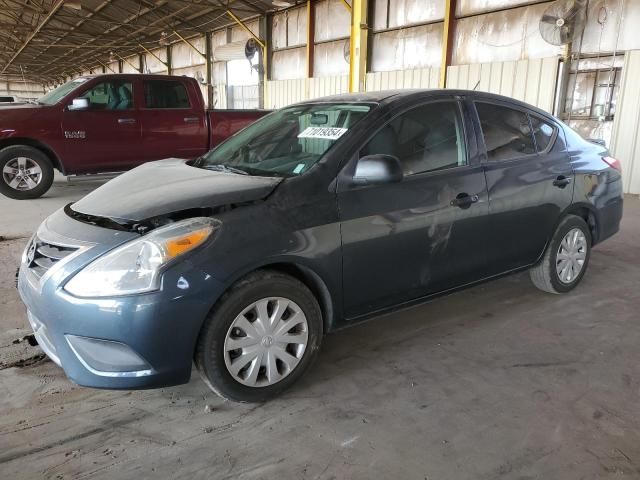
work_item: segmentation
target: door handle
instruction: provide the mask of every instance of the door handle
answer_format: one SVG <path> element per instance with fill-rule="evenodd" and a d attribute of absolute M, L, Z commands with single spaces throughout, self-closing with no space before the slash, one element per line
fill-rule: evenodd
<path fill-rule="evenodd" d="M 185 123 L 199 123 L 199 117 L 184 117 L 184 119 L 183 119 Z"/>
<path fill-rule="evenodd" d="M 560 175 L 553 181 L 553 185 L 561 189 L 567 186 L 570 182 L 570 178 L 565 177 L 564 175 Z"/>
<path fill-rule="evenodd" d="M 116 121 L 118 121 L 118 124 L 132 124 L 136 123 L 136 122 L 135 118 L 120 118 Z"/>
<path fill-rule="evenodd" d="M 463 209 L 469 208 L 473 203 L 479 202 L 479 195 L 470 195 L 464 192 L 458 194 L 455 199 L 451 200 L 450 205 L 452 206 L 456 206 Z"/>

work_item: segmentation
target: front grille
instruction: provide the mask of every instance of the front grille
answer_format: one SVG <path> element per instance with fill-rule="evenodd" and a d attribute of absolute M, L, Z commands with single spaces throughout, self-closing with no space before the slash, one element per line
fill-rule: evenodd
<path fill-rule="evenodd" d="M 73 247 L 57 245 L 45 242 L 35 236 L 27 252 L 27 266 L 39 279 L 54 265 L 59 261 L 78 250 L 78 247 Z"/>

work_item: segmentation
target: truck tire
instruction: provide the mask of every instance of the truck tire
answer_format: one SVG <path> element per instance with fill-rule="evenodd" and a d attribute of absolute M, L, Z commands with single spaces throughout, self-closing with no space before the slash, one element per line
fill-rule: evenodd
<path fill-rule="evenodd" d="M 221 298 L 206 319 L 199 336 L 194 357 L 196 366 L 204 382 L 221 397 L 238 402 L 264 402 L 277 395 L 301 377 L 316 357 L 321 343 L 323 332 L 322 314 L 315 296 L 305 285 L 290 276 L 274 271 L 260 270 L 249 275 L 232 286 Z"/>
<path fill-rule="evenodd" d="M 53 166 L 50 160 L 44 153 L 37 149 L 26 145 L 13 145 L 0 150 L 0 193 L 10 198 L 20 200 L 38 198 L 48 191 L 52 184 L 54 175 Z"/>
<path fill-rule="evenodd" d="M 567 215 L 559 224 L 547 248 L 541 261 L 529 271 L 532 282 L 539 289 L 546 292 L 556 294 L 565 293 L 575 288 L 585 274 L 590 258 L 592 239 L 590 229 L 583 219 L 574 215 Z"/>

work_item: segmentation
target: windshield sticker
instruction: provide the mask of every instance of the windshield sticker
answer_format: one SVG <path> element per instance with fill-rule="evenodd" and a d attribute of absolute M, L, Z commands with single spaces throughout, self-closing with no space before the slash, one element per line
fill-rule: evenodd
<path fill-rule="evenodd" d="M 342 136 L 343 134 L 347 132 L 348 128 L 326 127 L 309 127 L 299 134 L 297 138 L 313 138 L 331 140 L 336 140 Z"/>
<path fill-rule="evenodd" d="M 293 171 L 294 174 L 298 174 L 299 173 L 304 169 L 305 165 L 306 164 L 298 164 Z"/>

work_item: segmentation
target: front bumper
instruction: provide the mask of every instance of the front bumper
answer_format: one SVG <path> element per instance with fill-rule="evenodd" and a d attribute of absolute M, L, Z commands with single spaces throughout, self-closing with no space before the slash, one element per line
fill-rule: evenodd
<path fill-rule="evenodd" d="M 69 378 L 79 385 L 99 388 L 120 389 L 151 388 L 181 384 L 189 381 L 194 350 L 200 328 L 209 310 L 222 291 L 222 287 L 212 276 L 201 270 L 195 257 L 180 262 L 164 273 L 161 290 L 145 294 L 95 299 L 76 298 L 61 288 L 70 276 L 99 255 L 121 243 L 122 238 L 112 243 L 109 239 L 113 231 L 80 223 L 68 218 L 56 217 L 60 211 L 48 219 L 37 234 L 47 236 L 54 227 L 59 233 L 63 223 L 74 222 L 73 228 L 87 231 L 85 237 L 90 237 L 96 246 L 87 246 L 79 254 L 62 265 L 54 267 L 39 279 L 26 264 L 22 264 L 18 278 L 18 289 L 36 337 L 44 352 L 56 363 L 62 367 Z M 96 242 L 98 233 L 104 234 L 105 243 Z M 76 231 L 74 238 L 80 237 Z"/>

